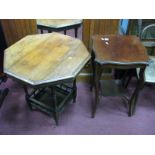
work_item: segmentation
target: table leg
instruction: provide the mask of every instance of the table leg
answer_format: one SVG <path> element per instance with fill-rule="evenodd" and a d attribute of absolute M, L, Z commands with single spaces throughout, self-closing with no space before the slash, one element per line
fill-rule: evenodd
<path fill-rule="evenodd" d="M 94 52 L 92 50 L 91 57 L 91 62 L 93 74 L 91 78 L 90 76 L 90 90 L 92 91 L 94 85 L 95 77 L 95 65 L 94 61 L 95 57 Z"/>
<path fill-rule="evenodd" d="M 96 117 L 95 116 L 96 111 L 98 103 L 99 103 L 99 89 L 100 85 L 99 81 L 101 77 L 102 71 L 102 69 L 100 65 L 96 63 L 95 64 L 95 84 L 94 82 L 95 86 L 95 102 L 92 103 L 92 118 Z"/>
<path fill-rule="evenodd" d="M 54 89 L 52 89 L 53 100 L 54 106 L 54 112 L 53 113 L 56 124 L 57 126 L 58 124 L 58 120 L 59 114 L 57 104 L 57 98 L 56 93 Z"/>
<path fill-rule="evenodd" d="M 134 74 L 135 70 L 136 69 L 130 69 L 126 70 L 124 74 L 122 80 L 124 89 L 125 88 L 127 88 Z"/>
<path fill-rule="evenodd" d="M 133 94 L 132 95 L 130 100 L 129 101 L 129 111 L 128 115 L 131 116 L 135 113 L 136 106 L 139 93 L 140 89 L 143 87 L 144 83 L 144 74 L 145 68 L 146 67 L 140 69 L 139 77 L 141 77 L 139 79 L 136 87 Z"/>
<path fill-rule="evenodd" d="M 76 100 L 77 92 L 76 79 L 74 79 L 73 84 L 73 101 L 75 104 Z"/>
<path fill-rule="evenodd" d="M 32 106 L 30 102 L 29 101 L 29 95 L 28 90 L 26 85 L 23 85 L 24 90 L 25 94 L 25 99 L 27 103 L 31 110 L 32 110 Z"/>
<path fill-rule="evenodd" d="M 77 38 L 78 30 L 78 28 L 76 26 L 74 30 L 75 30 L 75 38 Z"/>
<path fill-rule="evenodd" d="M 43 34 L 43 29 L 40 29 L 41 34 Z"/>
<path fill-rule="evenodd" d="M 67 31 L 65 30 L 64 30 L 64 34 L 65 36 Z"/>

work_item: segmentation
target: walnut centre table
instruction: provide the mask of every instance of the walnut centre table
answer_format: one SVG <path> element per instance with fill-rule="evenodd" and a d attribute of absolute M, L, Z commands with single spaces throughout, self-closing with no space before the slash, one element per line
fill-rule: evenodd
<path fill-rule="evenodd" d="M 81 40 L 73 38 L 69 36 L 53 32 L 53 33 L 30 35 L 25 37 L 5 50 L 4 61 L 4 72 L 9 76 L 13 78 L 22 84 L 24 88 L 26 95 L 26 100 L 28 104 L 31 108 L 36 108 L 41 110 L 49 114 L 54 114 L 56 124 L 58 124 L 58 116 L 59 112 L 63 110 L 65 104 L 71 99 L 75 100 L 76 96 L 76 77 L 81 70 L 83 68 L 90 58 L 90 54 L 89 53 L 84 45 Z M 48 104 L 45 104 L 43 94 L 49 94 L 53 97 L 49 99 Z M 28 87 L 26 86 L 31 86 L 31 90 L 33 87 L 33 91 L 30 93 Z M 72 84 L 70 87 L 70 83 Z"/>

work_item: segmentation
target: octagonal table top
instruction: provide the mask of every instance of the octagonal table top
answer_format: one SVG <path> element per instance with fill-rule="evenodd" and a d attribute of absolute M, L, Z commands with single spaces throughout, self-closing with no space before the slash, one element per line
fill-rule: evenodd
<path fill-rule="evenodd" d="M 82 23 L 82 19 L 37 19 L 37 25 L 49 27 L 54 28 L 60 28 L 74 25 L 81 24 Z"/>
<path fill-rule="evenodd" d="M 80 71 L 88 61 L 90 59 L 90 55 L 88 51 L 81 40 L 70 37 L 59 33 L 53 32 L 53 33 L 30 35 L 25 37 L 5 50 L 4 59 L 4 72 L 8 75 L 16 79 L 31 85 L 34 86 L 47 84 L 52 83 L 63 80 L 75 78 Z"/>

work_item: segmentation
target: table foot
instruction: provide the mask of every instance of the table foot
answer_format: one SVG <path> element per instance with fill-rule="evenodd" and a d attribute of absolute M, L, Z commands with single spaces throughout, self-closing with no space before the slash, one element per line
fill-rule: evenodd
<path fill-rule="evenodd" d="M 96 111 L 97 107 L 97 104 L 93 105 L 92 106 L 92 112 L 91 117 L 94 118 L 95 118 Z"/>
<path fill-rule="evenodd" d="M 58 112 L 54 112 L 53 115 L 56 125 L 58 126 L 59 122 L 58 119 L 59 121 L 59 113 Z"/>

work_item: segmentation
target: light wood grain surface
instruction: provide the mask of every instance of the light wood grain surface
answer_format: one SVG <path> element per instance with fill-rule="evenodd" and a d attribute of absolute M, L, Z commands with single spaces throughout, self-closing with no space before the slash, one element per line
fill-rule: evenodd
<path fill-rule="evenodd" d="M 16 43 L 5 50 L 4 61 L 4 72 L 9 75 L 15 78 L 26 82 L 32 85 L 36 85 L 40 84 L 49 83 L 70 78 L 75 77 L 84 66 L 90 58 L 89 53 L 84 45 L 81 40 L 73 38 L 72 37 L 57 33 L 53 32 L 55 33 L 45 34 L 30 35 L 25 37 Z"/>
<path fill-rule="evenodd" d="M 80 24 L 82 23 L 82 19 L 37 19 L 37 25 L 46 26 L 53 28 L 60 28 L 73 25 Z"/>

